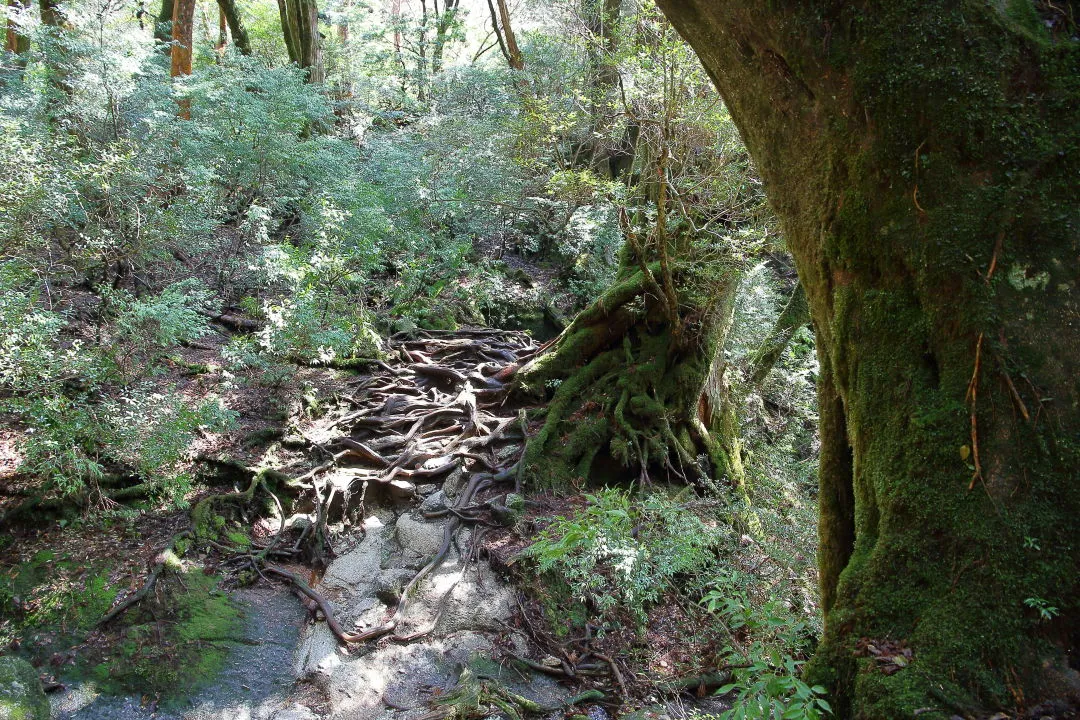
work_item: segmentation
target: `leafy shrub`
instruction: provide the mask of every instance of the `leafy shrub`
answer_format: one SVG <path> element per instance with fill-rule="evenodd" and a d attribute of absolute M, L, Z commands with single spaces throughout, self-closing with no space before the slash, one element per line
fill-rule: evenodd
<path fill-rule="evenodd" d="M 734 681 L 718 689 L 717 694 L 736 693 L 733 707 L 719 716 L 719 720 L 770 720 L 777 717 L 786 720 L 820 720 L 831 713 L 831 707 L 824 697 L 825 689 L 819 686 L 810 686 L 801 680 L 799 668 L 804 663 L 797 657 L 804 657 L 812 645 L 811 627 L 797 616 L 779 599 L 771 597 L 763 603 L 752 597 L 745 587 L 749 579 L 732 572 L 724 576 L 702 600 L 707 609 L 716 615 L 729 635 L 730 645 L 723 664 L 733 669 Z"/>
<path fill-rule="evenodd" d="M 200 335 L 206 323 L 190 306 L 200 295 L 189 282 L 173 286 L 160 295 L 136 299 L 130 296 L 114 297 L 118 315 L 103 331 L 117 340 L 110 348 L 89 345 L 67 334 L 67 320 L 58 313 L 39 308 L 40 289 L 34 276 L 15 260 L 0 264 L 0 386 L 8 392 L 0 401 L 0 408 L 19 417 L 28 428 L 22 445 L 24 470 L 44 478 L 48 486 L 66 494 L 78 493 L 104 479 L 109 464 L 129 469 L 175 501 L 188 489 L 188 479 L 174 474 L 197 428 L 224 429 L 234 417 L 214 399 L 192 408 L 176 395 L 167 396 L 133 380 L 146 377 L 154 370 L 155 351 L 175 342 Z M 118 384 L 124 391 L 104 396 L 103 391 Z M 147 364 L 131 362 L 137 353 Z"/>
<path fill-rule="evenodd" d="M 607 489 L 586 496 L 588 504 L 571 518 L 559 517 L 539 535 L 527 551 L 541 572 L 552 572 L 566 581 L 574 598 L 590 604 L 602 618 L 616 620 L 621 610 L 628 611 L 633 621 L 640 625 L 646 620 L 646 610 L 673 586 L 676 577 L 689 576 L 690 582 L 682 584 L 682 589 L 707 581 L 700 575 L 715 562 L 716 552 L 729 537 L 728 528 L 707 521 L 690 507 L 658 493 L 635 499 L 626 490 Z"/>

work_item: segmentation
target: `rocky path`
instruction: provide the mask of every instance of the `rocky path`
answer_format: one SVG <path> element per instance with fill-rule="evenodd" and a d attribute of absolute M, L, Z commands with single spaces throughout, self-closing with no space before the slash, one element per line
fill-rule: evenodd
<path fill-rule="evenodd" d="M 523 507 L 516 466 L 523 448 L 523 415 L 506 403 L 505 372 L 539 350 L 526 334 L 475 330 L 452 334 L 436 333 L 390 340 L 394 360 L 371 362 L 353 395 L 351 412 L 314 423 L 301 433 L 309 447 L 307 469 L 288 473 L 312 488 L 313 511 L 281 524 L 337 530 L 327 534 L 334 556 L 321 577 L 310 578 L 283 541 L 266 569 L 267 578 L 291 582 L 239 591 L 238 596 L 247 613 L 246 641 L 235 644 L 225 672 L 199 693 L 166 709 L 135 698 L 95 698 L 90 687 L 76 686 L 53 698 L 53 717 L 74 720 L 118 720 L 235 718 L 239 720 L 387 720 L 445 716 L 431 703 L 452 693 L 463 675 L 492 681 L 527 701 L 555 709 L 567 700 L 570 693 L 551 678 L 502 663 L 511 654 L 530 655 L 529 639 L 509 624 L 517 603 L 512 587 L 495 573 L 479 551 L 483 534 L 491 527 L 511 525 Z"/>
<path fill-rule="evenodd" d="M 409 363 L 402 367 L 384 366 L 364 384 L 360 407 L 344 425 L 350 434 L 338 443 L 353 466 L 329 471 L 323 481 L 344 498 L 344 509 L 355 503 L 362 511 L 362 526 L 357 529 L 358 542 L 330 564 L 315 590 L 327 599 L 339 628 L 319 622 L 306 627 L 296 658 L 296 675 L 325 691 L 331 719 L 416 719 L 431 713 L 430 701 L 451 692 L 465 666 L 484 667 L 527 699 L 549 707 L 563 703 L 568 693 L 550 678 L 507 672 L 491 659 L 504 657 L 504 648 L 520 654 L 529 652 L 528 639 L 508 624 L 516 606 L 513 590 L 478 553 L 480 536 L 489 525 L 511 524 L 523 505 L 515 466 L 523 448 L 522 421 L 516 410 L 505 405 L 504 369 L 528 358 L 538 349 L 527 335 L 479 330 L 456 334 L 432 334 L 399 342 L 398 355 Z"/>

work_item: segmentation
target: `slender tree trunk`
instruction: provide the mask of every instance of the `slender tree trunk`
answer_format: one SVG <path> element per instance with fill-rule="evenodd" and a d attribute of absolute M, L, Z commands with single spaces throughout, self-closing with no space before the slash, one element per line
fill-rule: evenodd
<path fill-rule="evenodd" d="M 719 89 L 762 175 L 794 257 L 810 304 L 821 367 L 820 581 L 827 626 L 809 675 L 831 687 L 840 718 L 945 718 L 1069 696 L 1079 685 L 1065 658 L 1075 653 L 1080 619 L 1080 436 L 1080 296 L 1076 261 L 1080 254 L 1080 156 L 1076 152 L 1080 113 L 1080 48 L 1071 19 L 1052 6 L 1021 0 L 1008 4 L 902 0 L 879 4 L 761 3 L 742 0 L 658 0 L 661 7 L 698 53 Z"/>
<path fill-rule="evenodd" d="M 446 46 L 451 38 L 459 9 L 460 0 L 445 0 L 444 7 L 441 15 L 436 11 L 436 36 L 432 56 L 432 74 L 436 75 L 442 72 Z M 437 11 L 437 0 L 435 0 L 436 4 Z"/>
<path fill-rule="evenodd" d="M 218 0 L 219 7 L 221 14 L 228 26 L 234 45 L 239 52 L 246 56 L 251 54 L 250 40 L 235 0 Z"/>
<path fill-rule="evenodd" d="M 338 39 L 343 59 L 341 66 L 341 76 L 340 83 L 336 91 L 338 98 L 343 99 L 352 98 L 354 86 L 353 80 L 351 56 L 351 34 L 349 16 L 349 11 L 352 5 L 351 0 L 346 0 L 341 7 L 344 15 L 337 25 Z M 348 110 L 334 111 L 340 117 Z"/>
<path fill-rule="evenodd" d="M 492 0 L 487 0 L 493 31 L 502 53 L 511 69 L 521 71 L 525 69 L 525 60 L 517 42 L 516 35 L 513 29 L 510 15 L 506 0 L 496 0 L 497 4 L 493 4 Z"/>
<path fill-rule="evenodd" d="M 154 24 L 154 37 L 156 42 L 160 44 L 160 51 L 167 56 L 171 56 L 171 49 L 170 44 L 172 40 L 172 20 L 174 12 L 174 4 L 175 0 L 161 0 L 161 5 Z"/>
<path fill-rule="evenodd" d="M 402 94 L 406 92 L 407 78 L 408 74 L 402 51 L 402 38 L 401 29 L 402 25 L 401 8 L 401 0 L 391 0 L 390 16 L 393 28 L 393 43 L 395 60 L 401 71 L 400 78 Z"/>
<path fill-rule="evenodd" d="M 428 31 L 428 9 L 426 0 L 420 0 L 421 10 L 421 20 L 418 32 L 417 53 L 417 99 L 422 102 L 426 100 L 428 79 L 427 35 Z"/>
<path fill-rule="evenodd" d="M 170 73 L 173 78 L 190 75 L 192 71 L 192 49 L 194 14 L 196 5 L 195 0 L 175 0 L 172 27 L 171 68 Z M 184 98 L 179 101 L 180 116 L 186 119 L 190 119 L 190 99 Z"/>

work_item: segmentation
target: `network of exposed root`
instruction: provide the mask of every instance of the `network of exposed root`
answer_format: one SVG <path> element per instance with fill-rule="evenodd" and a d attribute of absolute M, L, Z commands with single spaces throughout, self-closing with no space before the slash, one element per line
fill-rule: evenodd
<path fill-rule="evenodd" d="M 477 502 L 478 497 L 499 486 L 520 491 L 521 479 L 517 457 L 501 467 L 496 451 L 510 444 L 523 444 L 524 416 L 508 401 L 507 368 L 517 367 L 540 348 L 524 333 L 476 329 L 450 333 L 422 332 L 410 337 L 396 336 L 388 341 L 388 359 L 355 359 L 347 365 L 366 372 L 350 400 L 354 409 L 330 423 L 331 436 L 317 441 L 306 437 L 314 466 L 294 475 L 287 468 L 251 468 L 220 458 L 209 461 L 238 477 L 241 490 L 204 497 L 191 508 L 191 527 L 175 537 L 159 556 L 143 587 L 120 602 L 99 623 L 105 625 L 148 596 L 166 566 L 174 548 L 178 543 L 202 545 L 222 556 L 222 565 L 252 577 L 285 579 L 319 611 L 340 643 L 361 644 L 389 635 L 400 641 L 413 641 L 429 633 L 435 625 L 405 633 L 402 622 L 412 591 L 445 560 L 462 525 L 490 521 L 492 501 Z M 399 498 L 412 496 L 419 484 L 440 483 L 460 467 L 465 487 L 447 509 L 426 514 L 426 518 L 448 517 L 439 551 L 415 574 L 382 624 L 360 633 L 342 629 L 328 600 L 289 565 L 324 565 L 332 551 L 327 529 L 331 514 L 363 516 L 365 500 L 376 493 L 389 493 Z M 218 531 L 222 513 L 243 513 L 261 503 L 268 506 L 278 525 L 275 533 L 244 547 L 232 543 Z M 288 492 L 292 507 L 309 511 L 287 516 L 281 494 Z"/>
<path fill-rule="evenodd" d="M 190 527 L 176 536 L 158 556 L 145 584 L 118 603 L 98 624 L 108 624 L 151 594 L 158 579 L 168 572 L 181 548 L 198 547 L 216 555 L 219 566 L 229 569 L 233 578 L 289 583 L 342 644 L 356 646 L 378 641 L 413 642 L 433 632 L 439 618 L 428 618 L 422 628 L 405 622 L 407 606 L 418 588 L 449 556 L 459 529 L 467 525 L 497 525 L 496 509 L 506 510 L 508 493 L 521 493 L 526 467 L 527 420 L 518 373 L 546 349 L 522 333 L 477 329 L 448 332 L 426 332 L 390 338 L 386 355 L 380 359 L 354 359 L 339 363 L 359 372 L 347 411 L 322 423 L 317 437 L 304 433 L 306 466 L 253 468 L 220 457 L 206 460 L 236 483 L 236 491 L 205 496 L 192 506 Z M 451 473 L 460 472 L 459 491 L 445 509 L 423 513 L 427 519 L 446 519 L 439 548 L 413 576 L 377 626 L 358 631 L 346 630 L 305 569 L 324 566 L 334 553 L 331 526 L 367 515 L 365 505 L 417 496 L 417 485 L 443 483 Z M 489 707 L 497 707 L 512 718 L 536 713 L 539 709 L 492 679 L 465 674 L 456 691 L 431 712 L 433 718 L 468 718 Z M 524 669 L 575 682 L 595 676 L 607 677 L 607 685 L 625 698 L 628 691 L 617 660 L 594 649 L 587 632 L 582 645 L 556 667 L 513 655 L 506 658 Z M 238 546 L 222 529 L 227 515 L 253 525 L 255 518 L 270 519 L 271 532 L 253 536 L 250 543 Z M 473 546 L 464 561 L 474 557 L 483 530 L 473 534 Z M 622 392 L 617 405 L 626 406 L 626 392 Z M 530 632 L 546 648 L 542 633 Z M 600 354 L 615 358 L 617 348 Z"/>

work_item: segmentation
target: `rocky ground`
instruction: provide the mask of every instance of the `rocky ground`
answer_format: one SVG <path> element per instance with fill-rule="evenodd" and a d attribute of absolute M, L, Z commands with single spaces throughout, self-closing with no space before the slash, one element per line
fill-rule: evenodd
<path fill-rule="evenodd" d="M 515 466 L 523 448 L 524 416 L 505 400 L 498 371 L 534 353 L 538 346 L 524 334 L 476 330 L 398 339 L 391 360 L 351 371 L 303 369 L 292 392 L 274 402 L 288 409 L 285 427 L 278 426 L 258 389 L 236 388 L 229 404 L 241 410 L 241 424 L 226 437 L 204 438 L 203 457 L 218 457 L 224 449 L 236 466 L 280 468 L 307 484 L 316 505 L 299 503 L 293 517 L 261 518 L 252 527 L 255 542 L 272 543 L 301 527 L 324 523 L 330 548 L 328 565 L 314 569 L 284 547 L 253 586 L 235 582 L 231 592 L 244 616 L 240 633 L 214 642 L 229 649 L 222 671 L 191 692 L 120 697 L 100 694 L 92 682 L 72 679 L 79 648 L 57 655 L 39 670 L 51 688 L 52 717 L 58 720 L 312 720 L 414 720 L 450 717 L 509 717 L 526 710 L 531 717 L 604 719 L 622 704 L 626 688 L 614 661 L 585 663 L 580 677 L 559 657 L 550 632 L 535 633 L 537 610 L 505 574 L 509 558 L 524 543 L 513 529 L 523 516 L 537 517 L 558 508 L 525 503 L 517 488 Z M 112 581 L 137 589 L 166 541 L 190 521 L 182 511 L 141 525 L 122 539 L 87 526 L 81 530 L 29 532 L 16 543 L 23 556 L 45 546 L 83 562 L 107 555 L 117 562 Z M 637 693 L 634 705 L 655 705 L 637 717 L 685 717 L 691 709 Z M 189 349 L 185 362 L 205 365 L 218 374 L 219 342 Z M 199 556 L 208 568 L 227 577 L 231 561 L 220 545 Z M 186 379 L 179 391 L 197 395 L 216 382 L 205 374 Z M 111 651 L 104 633 L 94 632 L 98 653 Z"/>

